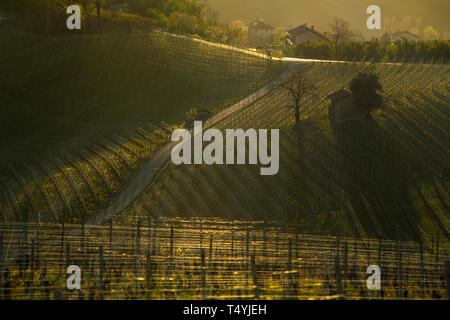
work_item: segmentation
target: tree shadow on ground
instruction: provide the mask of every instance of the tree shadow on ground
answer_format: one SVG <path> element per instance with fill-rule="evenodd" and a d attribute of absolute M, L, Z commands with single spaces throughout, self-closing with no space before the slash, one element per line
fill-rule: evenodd
<path fill-rule="evenodd" d="M 370 116 L 361 119 L 350 121 L 334 126 L 333 133 L 337 147 L 342 157 L 343 169 L 341 173 L 347 198 L 364 229 L 369 236 L 393 239 L 409 239 L 420 240 L 419 214 L 414 206 L 409 190 L 413 173 L 405 152 L 400 144 L 393 139 Z"/>

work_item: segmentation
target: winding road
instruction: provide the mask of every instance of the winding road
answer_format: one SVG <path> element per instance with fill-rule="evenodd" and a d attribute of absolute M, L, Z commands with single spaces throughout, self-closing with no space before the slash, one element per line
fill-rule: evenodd
<path fill-rule="evenodd" d="M 169 142 L 154 152 L 151 157 L 143 161 L 139 167 L 135 169 L 129 180 L 121 189 L 117 194 L 113 196 L 105 207 L 101 209 L 92 217 L 85 222 L 85 233 L 92 229 L 97 225 L 102 225 L 109 221 L 114 215 L 118 214 L 132 205 L 146 190 L 156 179 L 164 167 L 170 160 L 171 150 L 178 142 Z M 308 60 L 288 58 L 273 58 L 273 60 L 287 63 L 288 67 L 284 72 L 261 88 L 250 95 L 215 115 L 208 120 L 203 127 L 205 129 L 209 128 L 233 115 L 235 113 L 248 107 L 274 89 L 278 83 L 290 74 L 299 70 L 308 63 L 314 62 L 312 60 Z M 236 50 L 268 59 L 267 56 L 248 50 L 240 48 L 233 48 L 229 46 L 209 42 L 208 45 Z M 9 254 L 9 250 L 6 250 L 5 255 L 0 264 L 0 272 L 12 261 L 18 258 L 17 253 L 13 254 Z M 50 239 L 42 239 L 46 246 L 55 246 L 60 245 L 60 240 Z M 81 231 L 76 230 L 73 235 L 77 234 L 81 235 Z M 206 43 L 208 41 L 196 39 L 194 40 Z"/>
<path fill-rule="evenodd" d="M 161 148 L 155 151 L 150 158 L 145 160 L 140 167 L 136 169 L 129 181 L 124 186 L 110 201 L 106 207 L 98 211 L 87 223 L 87 225 L 100 225 L 110 220 L 114 215 L 118 214 L 133 204 L 155 180 L 162 169 L 170 159 L 172 148 L 179 142 L 169 142 Z M 280 60 L 288 64 L 287 70 L 255 92 L 207 120 L 202 129 L 207 129 L 226 119 L 236 113 L 248 107 L 274 89 L 278 83 L 290 74 L 299 70 L 307 63 L 312 61 L 288 58 L 274 58 L 274 60 Z"/>

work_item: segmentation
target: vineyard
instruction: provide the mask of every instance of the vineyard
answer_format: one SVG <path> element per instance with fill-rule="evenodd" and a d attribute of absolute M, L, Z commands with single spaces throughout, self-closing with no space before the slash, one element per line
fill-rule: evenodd
<path fill-rule="evenodd" d="M 291 103 L 289 94 L 280 87 L 250 106 L 215 126 L 220 129 L 231 128 L 281 128 L 280 147 L 280 172 L 274 177 L 261 177 L 256 167 L 242 165 L 236 166 L 176 166 L 169 163 L 158 178 L 136 204 L 117 218 L 126 225 L 140 217 L 153 216 L 192 217 L 217 215 L 231 219 L 282 219 L 301 221 L 302 232 L 321 234 L 335 234 L 339 231 L 349 235 L 356 234 L 361 237 L 389 238 L 430 242 L 430 235 L 439 231 L 448 241 L 449 221 L 448 167 L 449 159 L 448 106 L 450 101 L 448 87 L 450 71 L 448 65 L 384 64 L 366 63 L 313 63 L 303 70 L 321 88 L 320 101 L 310 99 L 304 103 L 300 131 L 293 130 L 293 110 L 285 107 Z M 373 120 L 368 124 L 363 121 L 335 129 L 331 128 L 327 117 L 328 95 L 346 85 L 359 71 L 374 69 L 379 75 L 384 88 L 385 104 L 383 111 L 373 116 Z"/>
<path fill-rule="evenodd" d="M 448 263 L 450 205 L 449 184 L 449 65 L 415 63 L 317 62 L 305 64 L 301 72 L 320 88 L 319 98 L 303 100 L 299 127 L 295 127 L 290 93 L 272 81 L 285 71 L 288 63 L 264 58 L 240 49 L 158 32 L 147 35 L 48 37 L 0 31 L 0 43 L 9 48 L 0 54 L 3 63 L 0 68 L 1 133 L 0 299 L 342 299 L 442 299 L 448 297 L 450 267 Z M 132 205 L 113 217 L 106 226 L 87 223 L 138 174 L 138 168 L 164 146 L 191 108 L 205 108 L 216 114 L 236 102 L 241 106 L 215 124 L 214 128 L 280 128 L 280 170 L 276 176 L 261 176 L 258 167 L 243 165 L 165 165 Z M 383 109 L 366 118 L 331 127 L 327 96 L 344 87 L 362 70 L 379 74 L 385 100 Z M 82 290 L 66 290 L 66 267 L 77 264 L 82 270 Z M 374 264 L 381 266 L 382 290 L 366 290 L 367 267 Z M 252 100 L 249 95 L 269 82 L 271 90 Z M 246 97 L 254 103 L 239 104 Z"/>
<path fill-rule="evenodd" d="M 450 258 L 438 235 L 433 248 L 412 242 L 340 237 L 315 236 L 300 234 L 295 226 L 280 227 L 279 222 L 237 221 L 213 219 L 149 219 L 137 222 L 135 226 L 103 226 L 58 224 L 0 224 L 0 256 L 3 268 L 0 274 L 0 299 L 149 299 L 153 300 L 162 299 L 445 299 L 448 292 L 450 265 L 443 263 Z M 381 269 L 381 290 L 368 290 L 366 285 L 368 265 L 377 264 Z M 81 290 L 68 290 L 66 268 L 75 264 L 81 268 Z"/>
<path fill-rule="evenodd" d="M 46 37 L 2 29 L 0 35 L 2 65 L 0 67 L 0 121 L 1 125 L 0 162 L 1 221 L 23 220 L 26 210 L 35 221 L 59 222 L 64 214 L 68 221 L 78 222 L 92 215 L 130 178 L 142 159 L 150 157 L 156 148 L 167 140 L 174 128 L 180 125 L 191 108 L 205 108 L 214 113 L 247 95 L 263 85 L 285 69 L 280 63 L 270 63 L 263 57 L 249 54 L 228 46 L 218 46 L 158 32 L 147 34 L 96 36 Z"/>

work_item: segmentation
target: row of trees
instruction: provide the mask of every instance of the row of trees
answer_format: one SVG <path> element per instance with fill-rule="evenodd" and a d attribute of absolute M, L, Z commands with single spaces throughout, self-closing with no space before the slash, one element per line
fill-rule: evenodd
<path fill-rule="evenodd" d="M 396 61 L 409 61 L 413 60 L 418 61 L 441 61 L 445 63 L 450 60 L 450 41 L 446 40 L 422 41 L 409 41 L 405 39 L 399 40 L 392 42 L 389 34 L 387 33 L 380 39 L 373 39 L 369 41 L 354 40 L 362 37 L 356 32 L 352 31 L 348 22 L 339 18 L 335 18 L 332 24 L 330 24 L 330 31 L 327 35 L 331 42 L 317 41 L 303 42 L 296 45 L 292 45 L 284 47 L 284 55 L 289 56 L 302 58 L 321 59 L 357 60 L 359 61 L 370 59 L 377 62 Z"/>
<path fill-rule="evenodd" d="M 128 0 L 126 10 L 130 13 L 153 19 L 157 21 L 159 27 L 170 30 L 177 33 L 182 33 L 195 34 L 199 33 L 206 28 L 207 24 L 204 13 L 205 9 L 205 5 L 195 0 Z M 123 2 L 125 1 L 116 0 L 116 2 Z"/>
<path fill-rule="evenodd" d="M 52 34 L 66 32 L 65 23 L 67 17 L 66 10 L 69 5 L 76 4 L 82 6 L 83 32 L 92 33 L 111 30 L 115 32 L 120 31 L 130 32 L 135 29 L 144 30 L 157 26 L 161 29 L 180 34 L 198 35 L 216 41 L 224 43 L 243 44 L 247 41 L 247 30 L 245 24 L 240 21 L 229 23 L 219 22 L 218 13 L 207 6 L 204 2 L 197 0 L 0 0 L 0 10 L 13 14 L 16 18 L 16 24 L 20 27 L 35 32 Z"/>
<path fill-rule="evenodd" d="M 65 9 L 70 5 L 68 0 L 2 0 L 0 3 L 0 11 L 4 11 L 14 15 L 18 24 L 24 28 L 38 32 L 47 32 L 57 27 L 56 24 L 57 20 L 65 21 L 64 14 L 65 16 Z"/>
<path fill-rule="evenodd" d="M 431 25 L 423 25 L 423 21 L 422 17 L 416 17 L 414 24 L 411 17 L 412 16 L 408 16 L 397 19 L 395 16 L 384 18 L 384 24 L 383 22 L 384 29 L 390 33 L 394 33 L 398 31 L 408 31 L 419 36 L 422 39 L 426 40 L 449 39 L 450 33 L 448 32 L 442 32 L 442 34 L 438 31 Z"/>
<path fill-rule="evenodd" d="M 14 15 L 16 22 L 16 26 L 31 31 L 39 33 L 48 33 L 53 34 L 67 31 L 66 24 L 67 15 L 66 11 L 69 6 L 75 4 L 82 7 L 83 23 L 84 30 L 94 32 L 99 29 L 100 21 L 105 8 L 117 0 L 2 0 L 0 3 L 0 10 Z"/>
<path fill-rule="evenodd" d="M 245 24 L 240 21 L 236 21 L 229 23 L 219 22 L 218 16 L 219 14 L 204 3 L 197 0 L 129 0 L 127 10 L 131 13 L 157 20 L 158 27 L 175 33 L 197 35 L 216 41 L 224 43 L 244 44 L 247 39 L 247 30 Z M 115 0 L 119 2 L 123 0 Z"/>
<path fill-rule="evenodd" d="M 354 61 L 354 60 L 361 61 L 366 59 L 370 59 L 377 62 L 396 61 L 409 61 L 413 60 L 418 61 L 441 61 L 445 63 L 450 62 L 450 41 L 446 40 L 424 41 L 417 41 L 399 40 L 393 43 L 389 41 L 375 39 L 370 41 L 360 42 L 326 42 L 320 41 L 304 42 L 294 46 L 287 46 L 284 50 L 284 55 L 293 57 L 317 59 L 334 59 Z"/>

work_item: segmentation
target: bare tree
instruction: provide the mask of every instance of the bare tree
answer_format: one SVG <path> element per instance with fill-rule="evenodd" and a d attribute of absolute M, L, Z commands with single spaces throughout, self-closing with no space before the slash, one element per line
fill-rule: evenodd
<path fill-rule="evenodd" d="M 95 4 L 96 8 L 97 19 L 100 20 L 101 18 L 101 7 L 102 1 L 100 0 L 96 0 Z"/>
<path fill-rule="evenodd" d="M 333 23 L 329 26 L 331 30 L 331 38 L 334 42 L 335 50 L 336 57 L 338 57 L 338 45 L 340 42 L 348 40 L 352 33 L 351 32 L 348 22 L 340 18 L 336 17 L 335 17 Z"/>
<path fill-rule="evenodd" d="M 297 127 L 300 121 L 300 116 L 302 109 L 302 102 L 308 97 L 314 98 L 318 97 L 318 87 L 311 80 L 307 78 L 303 72 L 299 71 L 292 74 L 288 76 L 286 80 L 280 84 L 280 87 L 288 91 L 293 101 L 293 105 L 288 105 L 295 110 L 295 124 Z"/>

